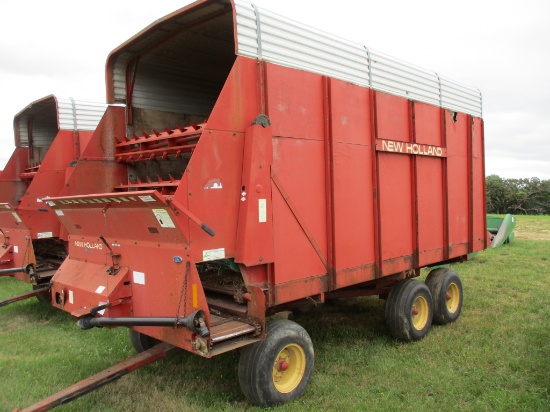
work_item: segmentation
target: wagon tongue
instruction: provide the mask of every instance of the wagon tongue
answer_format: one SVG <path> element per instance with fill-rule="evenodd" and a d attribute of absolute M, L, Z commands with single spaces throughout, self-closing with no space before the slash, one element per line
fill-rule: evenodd
<path fill-rule="evenodd" d="M 179 349 L 167 343 L 161 343 L 151 348 L 125 360 L 75 384 L 35 404 L 20 411 L 22 412 L 41 411 L 45 411 L 70 402 L 107 384 L 127 374 L 164 358 L 178 351 Z M 18 408 L 12 412 L 19 412 Z"/>

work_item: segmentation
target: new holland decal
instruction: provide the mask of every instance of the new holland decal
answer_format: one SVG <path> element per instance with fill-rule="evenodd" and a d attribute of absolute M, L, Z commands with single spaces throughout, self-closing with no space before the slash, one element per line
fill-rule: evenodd
<path fill-rule="evenodd" d="M 380 139 L 376 139 L 375 145 L 377 151 L 398 153 L 414 155 L 437 157 L 446 157 L 447 153 L 445 148 L 439 146 L 415 143 Z"/>

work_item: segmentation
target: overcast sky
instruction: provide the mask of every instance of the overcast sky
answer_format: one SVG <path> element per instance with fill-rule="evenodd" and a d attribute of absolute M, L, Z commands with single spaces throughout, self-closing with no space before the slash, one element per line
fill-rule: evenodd
<path fill-rule="evenodd" d="M 483 115 L 485 123 L 486 173 L 509 178 L 534 177 L 550 180 L 550 23 L 550 0 L 463 0 L 457 1 L 425 0 L 393 0 L 375 1 L 343 0 L 322 2 L 318 0 L 254 0 L 255 4 L 270 10 L 417 65 L 459 82 L 480 88 L 483 96 Z M 50 94 L 84 100 L 105 102 L 105 60 L 112 50 L 155 20 L 190 3 L 186 0 L 96 0 L 92 1 L 60 0 L 0 0 L 0 170 L 13 152 L 13 117 L 29 103 Z"/>

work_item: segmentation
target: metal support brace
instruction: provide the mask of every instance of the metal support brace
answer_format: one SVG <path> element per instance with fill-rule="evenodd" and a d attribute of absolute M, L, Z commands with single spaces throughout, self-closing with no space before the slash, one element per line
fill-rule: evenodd
<path fill-rule="evenodd" d="M 256 5 L 255 4 L 251 4 L 251 5 L 254 10 L 256 18 L 256 30 L 257 34 L 258 50 L 258 58 L 260 61 L 263 59 L 262 54 L 263 53 L 262 46 L 261 26 L 260 15 L 259 11 Z"/>
<path fill-rule="evenodd" d="M 31 292 L 25 293 L 2 301 L 0 301 L 0 307 L 23 300 L 38 296 L 42 294 L 46 294 L 50 289 L 50 285 L 34 290 Z"/>

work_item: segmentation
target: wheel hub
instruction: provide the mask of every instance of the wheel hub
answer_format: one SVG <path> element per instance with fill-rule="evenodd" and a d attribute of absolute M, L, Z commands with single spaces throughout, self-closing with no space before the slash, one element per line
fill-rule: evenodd
<path fill-rule="evenodd" d="M 285 359 L 280 359 L 277 366 L 278 371 L 283 372 L 284 372 L 288 369 L 289 365 L 288 362 L 285 361 Z"/>
<path fill-rule="evenodd" d="M 423 296 L 418 296 L 414 301 L 411 310 L 411 317 L 412 323 L 414 328 L 418 330 L 422 330 L 426 325 L 428 321 L 429 307 L 426 298 Z"/>
<path fill-rule="evenodd" d="M 288 393 L 294 390 L 301 382 L 305 371 L 306 363 L 306 358 L 304 350 L 298 344 L 289 344 L 282 349 L 274 360 L 272 375 L 273 383 L 277 391 L 281 393 Z"/>
<path fill-rule="evenodd" d="M 455 313 L 458 309 L 460 302 L 461 297 L 460 296 L 460 291 L 456 283 L 451 283 L 448 287 L 446 293 L 446 302 L 447 310 L 451 313 Z"/>

